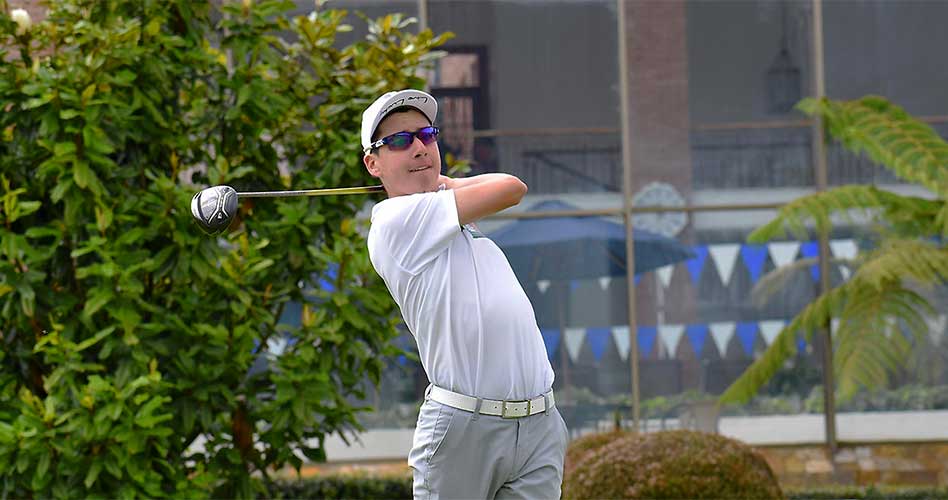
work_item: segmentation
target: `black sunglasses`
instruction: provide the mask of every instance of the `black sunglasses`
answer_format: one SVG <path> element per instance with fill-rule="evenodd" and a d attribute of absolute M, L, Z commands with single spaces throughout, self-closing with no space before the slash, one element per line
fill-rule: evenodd
<path fill-rule="evenodd" d="M 404 131 L 395 133 L 385 137 L 371 144 L 368 149 L 372 149 L 379 148 L 384 145 L 388 145 L 391 150 L 398 151 L 407 149 L 413 142 L 416 136 L 423 144 L 428 145 L 435 141 L 439 133 L 438 127 L 428 126 L 413 132 Z"/>

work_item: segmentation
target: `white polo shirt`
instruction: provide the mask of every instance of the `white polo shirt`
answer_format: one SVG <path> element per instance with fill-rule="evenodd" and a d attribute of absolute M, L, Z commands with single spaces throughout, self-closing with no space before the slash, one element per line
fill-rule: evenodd
<path fill-rule="evenodd" d="M 367 243 L 371 262 L 400 308 L 405 322 L 415 338 L 423 367 L 434 385 L 467 395 L 489 399 L 521 400 L 538 396 L 552 388 L 554 376 L 536 320 L 533 308 L 502 251 L 471 224 L 461 228 L 453 189 L 390 198 L 374 205 Z"/>

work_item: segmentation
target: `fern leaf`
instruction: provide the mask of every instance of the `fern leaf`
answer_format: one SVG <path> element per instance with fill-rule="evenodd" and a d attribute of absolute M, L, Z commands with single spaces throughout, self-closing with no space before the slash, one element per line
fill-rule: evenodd
<path fill-rule="evenodd" d="M 753 243 L 762 243 L 772 239 L 785 236 L 787 230 L 797 239 L 805 239 L 808 235 L 807 223 L 812 222 L 817 231 L 828 231 L 831 227 L 831 216 L 840 215 L 851 223 L 855 222 L 850 212 L 859 211 L 870 216 L 881 215 L 891 222 L 896 223 L 906 219 L 915 220 L 924 217 L 934 218 L 940 205 L 935 201 L 902 196 L 867 185 L 851 185 L 836 188 L 798 198 L 780 208 L 776 217 L 750 234 L 747 240 Z"/>
<path fill-rule="evenodd" d="M 819 100 L 806 99 L 797 107 L 809 116 L 821 115 L 828 132 L 848 149 L 857 153 L 864 153 L 871 159 L 887 168 L 904 180 L 922 185 L 941 198 L 948 197 L 948 143 L 937 134 L 931 127 L 908 114 L 900 107 L 880 97 L 870 96 L 852 101 L 834 101 L 824 98 Z"/>

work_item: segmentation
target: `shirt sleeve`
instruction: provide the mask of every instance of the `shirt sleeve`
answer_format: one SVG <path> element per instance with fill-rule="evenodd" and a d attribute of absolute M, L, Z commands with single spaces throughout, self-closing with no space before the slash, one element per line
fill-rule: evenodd
<path fill-rule="evenodd" d="M 450 243 L 459 235 L 460 227 L 454 190 L 442 190 L 436 192 L 416 194 L 389 199 L 378 219 L 372 225 L 379 224 L 379 232 L 385 246 L 391 253 L 392 258 L 402 269 L 411 274 L 418 274 L 439 255 L 447 250 Z"/>

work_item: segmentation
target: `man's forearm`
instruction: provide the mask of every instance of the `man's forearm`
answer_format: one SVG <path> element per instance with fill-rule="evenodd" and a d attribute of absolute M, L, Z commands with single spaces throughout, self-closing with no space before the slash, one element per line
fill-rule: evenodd
<path fill-rule="evenodd" d="M 446 176 L 442 176 L 442 182 L 445 183 L 447 188 L 452 189 L 456 189 L 470 186 L 499 179 L 513 177 L 509 174 L 501 173 L 486 173 L 470 177 L 462 178 L 450 178 Z"/>

